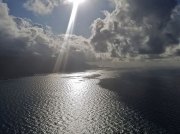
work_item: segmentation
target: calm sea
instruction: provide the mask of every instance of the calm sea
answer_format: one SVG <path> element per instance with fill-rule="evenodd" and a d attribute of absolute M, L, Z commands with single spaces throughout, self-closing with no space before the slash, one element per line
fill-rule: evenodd
<path fill-rule="evenodd" d="M 136 70 L 132 71 L 116 71 L 118 70 L 110 71 L 95 70 L 80 73 L 64 74 L 54 74 L 42 76 L 25 77 L 20 79 L 4 80 L 0 81 L 0 134 L 49 134 L 106 134 L 120 133 L 129 134 L 147 134 L 176 133 L 180 132 L 179 111 L 179 93 L 178 79 L 180 75 L 177 75 L 177 72 L 167 71 L 159 73 L 151 71 L 145 71 L 145 72 Z M 167 90 L 176 90 L 174 94 L 170 92 Z"/>

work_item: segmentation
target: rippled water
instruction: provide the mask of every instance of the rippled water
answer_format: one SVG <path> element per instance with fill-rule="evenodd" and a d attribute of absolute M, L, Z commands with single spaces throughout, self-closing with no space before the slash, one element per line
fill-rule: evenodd
<path fill-rule="evenodd" d="M 166 130 L 145 118 L 136 110 L 130 107 L 124 102 L 119 100 L 119 95 L 114 91 L 103 88 L 98 85 L 101 79 L 115 77 L 117 75 L 116 71 L 90 71 L 90 72 L 67 74 L 55 74 L 44 76 L 35 76 L 12 80 L 0 81 L 0 133 L 4 134 L 8 133 L 27 134 L 64 134 L 76 134 L 105 133 L 109 134 L 114 133 L 147 133 L 151 134 L 158 133 L 166 133 Z"/>

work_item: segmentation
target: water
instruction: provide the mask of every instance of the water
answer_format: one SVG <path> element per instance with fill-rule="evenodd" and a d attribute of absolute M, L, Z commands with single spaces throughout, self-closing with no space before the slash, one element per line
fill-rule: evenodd
<path fill-rule="evenodd" d="M 0 133 L 5 134 L 47 134 L 87 134 L 95 133 L 100 134 L 108 133 L 106 134 L 121 133 L 144 133 L 151 134 L 168 133 L 169 130 L 154 121 L 147 118 L 143 114 L 140 109 L 131 106 L 131 103 L 127 103 L 119 93 L 102 83 L 108 80 L 119 78 L 118 77 L 122 75 L 116 71 L 103 71 L 92 71 L 79 73 L 65 74 L 54 74 L 43 76 L 36 76 L 4 81 L 0 81 Z M 115 84 L 116 88 L 118 83 L 114 83 Z"/>

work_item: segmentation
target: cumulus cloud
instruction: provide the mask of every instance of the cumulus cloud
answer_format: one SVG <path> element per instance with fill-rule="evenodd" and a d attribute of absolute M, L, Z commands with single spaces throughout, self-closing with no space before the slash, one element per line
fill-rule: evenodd
<path fill-rule="evenodd" d="M 47 15 L 51 13 L 55 7 L 59 6 L 60 4 L 64 4 L 66 5 L 71 3 L 67 0 L 28 0 L 23 4 L 24 8 L 25 8 L 30 11 L 34 12 L 35 14 L 42 15 Z"/>
<path fill-rule="evenodd" d="M 0 10 L 2 10 L 4 11 L 0 13 L 3 21 L 0 22 L 0 34 L 1 50 L 1 55 L 5 54 L 9 54 L 9 55 L 13 53 L 20 54 L 27 52 L 32 52 L 36 51 L 41 54 L 47 54 L 44 52 L 46 48 L 47 49 L 50 50 L 51 45 L 56 45 L 57 43 L 54 39 L 53 41 L 50 32 L 44 28 L 37 25 L 32 24 L 31 21 L 20 18 L 12 17 L 14 16 L 9 16 L 8 11 L 7 5 L 2 3 L 1 5 L 0 3 Z M 39 48 L 42 44 L 43 47 Z"/>
<path fill-rule="evenodd" d="M 51 13 L 54 8 L 55 7 L 56 7 L 60 4 L 62 0 L 28 0 L 25 4 L 24 2 L 24 6 L 27 10 L 32 11 L 35 13 L 42 15 L 48 14 Z"/>
<path fill-rule="evenodd" d="M 10 71 L 14 70 L 13 73 L 22 74 L 19 72 L 28 73 L 35 73 L 48 72 L 52 72 L 58 55 L 63 51 L 63 45 L 65 35 L 57 35 L 53 34 L 50 27 L 46 26 L 41 26 L 43 25 L 33 23 L 31 20 L 20 18 L 9 15 L 9 10 L 7 4 L 0 2 L 0 19 L 1 17 L 0 26 L 0 62 L 1 60 L 0 72 L 2 75 L 4 71 L 6 76 L 9 72 L 9 74 L 14 74 Z M 73 35 L 69 39 L 69 50 L 71 54 L 68 60 L 72 62 L 72 61 L 77 59 L 77 57 L 81 58 L 80 62 L 84 62 L 89 61 L 94 58 L 93 50 L 88 40 L 83 37 Z M 73 57 L 72 55 L 73 52 Z"/>
<path fill-rule="evenodd" d="M 171 47 L 175 50 L 179 44 L 180 30 L 180 25 L 179 16 L 180 12 L 179 7 L 176 0 L 113 0 L 116 6 L 115 10 L 111 13 L 105 11 L 105 19 L 99 19 L 101 18 L 96 19 L 92 25 L 92 35 L 90 39 L 93 46 L 96 52 L 101 53 L 110 53 L 111 58 L 112 57 L 124 58 L 137 57 L 137 56 L 144 57 L 154 58 L 160 56 L 167 51 L 171 51 Z"/>
<path fill-rule="evenodd" d="M 51 28 L 47 26 L 43 26 L 39 24 L 36 24 L 27 19 L 20 18 L 12 16 L 9 15 L 9 10 L 6 3 L 0 3 L 0 15 L 1 19 L 0 24 L 0 36 L 1 48 L 4 48 L 0 50 L 0 51 L 6 49 L 7 51 L 9 50 L 16 51 L 16 49 L 15 48 L 19 46 L 17 50 L 19 54 L 20 52 L 19 50 L 23 50 L 21 52 L 24 52 L 39 53 L 39 55 L 44 55 L 51 56 L 59 52 L 63 44 L 65 35 L 55 35 L 51 32 Z M 78 49 L 75 51 L 82 51 L 91 50 L 91 47 L 87 39 L 84 38 L 79 36 L 72 35 L 69 40 L 70 48 L 74 48 Z"/>
<path fill-rule="evenodd" d="M 70 36 L 68 43 L 70 44 L 68 48 L 69 54 L 68 67 L 76 67 L 70 63 L 76 63 L 78 64 L 77 68 L 84 66 L 86 61 L 94 61 L 98 59 L 133 59 L 131 58 L 139 59 L 160 58 L 180 56 L 180 45 L 179 41 L 180 37 L 180 7 L 175 0 L 122 0 L 113 0 L 116 6 L 115 10 L 111 13 L 104 11 L 105 19 L 96 19 L 91 26 L 92 30 L 92 35 L 90 39 L 86 39 L 75 35 Z M 53 70 L 58 55 L 66 51 L 63 46 L 64 39 L 65 35 L 54 35 L 50 27 L 34 23 L 30 20 L 9 15 L 9 10 L 6 4 L 0 0 L 0 59 L 1 63 L 0 72 L 2 75 L 12 74 L 16 72 L 16 74 L 50 72 Z M 48 13 L 61 1 L 59 0 L 54 1 L 48 0 L 46 2 L 51 2 L 51 4 L 44 3 L 45 7 L 39 10 L 48 8 L 47 12 L 43 11 L 44 13 Z M 33 0 L 29 0 L 26 4 L 31 1 L 33 6 Z"/>

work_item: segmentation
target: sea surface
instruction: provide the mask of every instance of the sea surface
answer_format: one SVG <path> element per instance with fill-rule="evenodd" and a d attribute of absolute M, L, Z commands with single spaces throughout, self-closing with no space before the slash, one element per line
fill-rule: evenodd
<path fill-rule="evenodd" d="M 148 70 L 138 69 L 129 69 L 113 70 L 109 69 L 107 70 L 93 70 L 84 72 L 67 74 L 54 74 L 20 78 L 19 79 L 3 80 L 0 81 L 0 134 L 117 134 L 164 134 L 168 133 L 172 134 L 176 133 L 180 133 L 180 71 L 177 69 L 152 69 Z"/>

